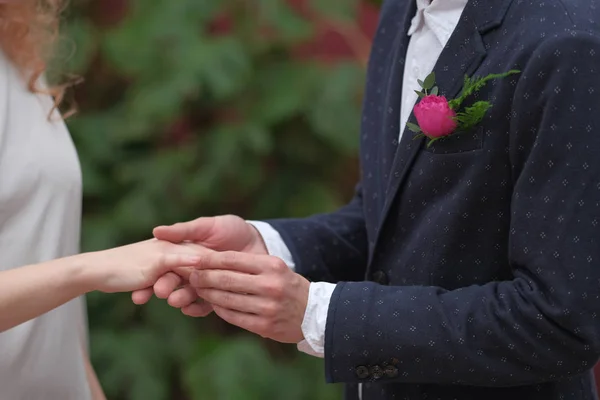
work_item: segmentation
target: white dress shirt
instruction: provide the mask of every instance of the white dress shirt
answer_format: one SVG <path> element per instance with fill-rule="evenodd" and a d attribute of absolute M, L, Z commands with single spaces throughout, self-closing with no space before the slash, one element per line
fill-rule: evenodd
<path fill-rule="evenodd" d="M 415 91 L 420 89 L 417 80 L 423 80 L 433 69 L 443 49 L 457 25 L 468 0 L 416 0 L 418 10 L 407 33 L 411 37 L 408 45 L 403 78 L 400 137 L 418 97 Z M 324 357 L 324 345 L 326 321 L 331 296 L 336 285 L 324 282 L 318 282 L 310 284 L 308 303 L 302 327 L 305 340 L 298 344 L 298 349 L 313 356 Z M 291 269 L 295 268 L 295 264 L 290 252 L 277 231 L 269 224 L 257 221 L 248 221 L 256 227 L 264 239 L 269 253 L 284 260 Z"/>

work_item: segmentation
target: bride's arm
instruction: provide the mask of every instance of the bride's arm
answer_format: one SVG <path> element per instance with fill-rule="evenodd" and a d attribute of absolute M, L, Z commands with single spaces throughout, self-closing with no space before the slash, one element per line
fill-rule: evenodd
<path fill-rule="evenodd" d="M 93 289 L 93 283 L 89 275 L 90 268 L 84 264 L 85 257 L 76 256 L 22 267 L 0 272 L 0 332 L 6 330 L 49 311 Z"/>
<path fill-rule="evenodd" d="M 199 246 L 187 245 L 179 245 L 153 240 L 104 251 L 78 255 L 0 272 L 0 332 L 4 331 L 45 313 L 71 300 L 88 292 L 97 290 L 105 292 L 127 292 L 152 286 L 158 277 L 178 267 L 195 265 L 198 261 L 201 252 L 206 251 Z"/>

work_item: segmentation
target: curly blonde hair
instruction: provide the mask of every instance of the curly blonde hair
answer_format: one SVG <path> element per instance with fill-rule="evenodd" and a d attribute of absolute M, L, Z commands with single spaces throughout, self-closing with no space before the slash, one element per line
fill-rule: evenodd
<path fill-rule="evenodd" d="M 30 91 L 34 93 L 42 93 L 51 95 L 54 99 L 54 108 L 58 108 L 64 100 L 65 90 L 72 82 L 42 88 L 38 85 L 40 77 L 46 72 L 48 64 L 53 56 L 59 34 L 60 16 L 66 5 L 66 0 L 0 0 L 0 47 L 19 70 L 26 82 Z M 66 114 L 71 114 L 74 110 L 69 110 Z"/>

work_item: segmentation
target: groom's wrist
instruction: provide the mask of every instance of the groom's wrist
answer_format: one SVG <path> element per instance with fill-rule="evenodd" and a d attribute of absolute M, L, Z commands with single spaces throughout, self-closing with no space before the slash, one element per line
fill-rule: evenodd
<path fill-rule="evenodd" d="M 265 248 L 266 252 L 265 254 L 271 255 L 282 259 L 290 269 L 295 270 L 295 263 L 289 249 L 283 240 L 279 232 L 268 223 L 263 221 L 245 221 L 249 224 L 256 230 Z"/>

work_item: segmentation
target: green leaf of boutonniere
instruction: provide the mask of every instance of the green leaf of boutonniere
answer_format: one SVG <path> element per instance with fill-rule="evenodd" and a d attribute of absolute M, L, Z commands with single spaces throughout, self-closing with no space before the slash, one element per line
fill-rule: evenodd
<path fill-rule="evenodd" d="M 480 123 L 487 112 L 492 106 L 489 102 L 485 101 L 478 101 L 471 106 L 465 108 L 463 112 L 458 112 L 455 118 L 458 124 L 458 129 L 465 131 L 470 129 Z"/>
<path fill-rule="evenodd" d="M 464 82 L 462 92 L 459 98 L 454 99 L 449 102 L 449 106 L 454 110 L 458 110 L 464 100 L 469 96 L 474 93 L 478 91 L 486 85 L 488 81 L 496 79 L 501 79 L 506 77 L 512 75 L 520 73 L 520 70 L 511 70 L 507 72 L 499 74 L 491 74 L 484 77 L 475 77 L 471 78 L 465 75 Z"/>
<path fill-rule="evenodd" d="M 435 73 L 433 72 L 427 76 L 422 86 L 424 88 L 422 89 L 428 90 L 432 88 L 435 84 Z"/>
<path fill-rule="evenodd" d="M 439 137 L 435 138 L 430 138 L 430 139 L 427 144 L 426 147 L 429 148 L 432 144 L 438 140 L 442 139 L 444 137 Z"/>
<path fill-rule="evenodd" d="M 415 93 L 421 98 L 425 97 L 427 95 L 424 92 L 415 90 Z"/>
<path fill-rule="evenodd" d="M 424 88 L 425 85 L 423 81 L 419 79 L 417 81 L 420 87 L 423 88 Z"/>
<path fill-rule="evenodd" d="M 436 86 L 434 86 L 431 90 L 430 94 L 433 95 L 437 96 L 439 91 L 439 88 Z"/>
<path fill-rule="evenodd" d="M 413 123 L 409 122 L 407 122 L 407 126 L 409 130 L 415 133 L 422 133 L 422 132 L 421 128 L 417 125 Z"/>

